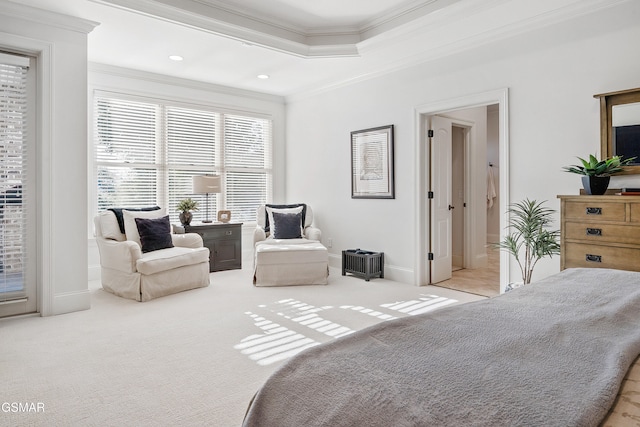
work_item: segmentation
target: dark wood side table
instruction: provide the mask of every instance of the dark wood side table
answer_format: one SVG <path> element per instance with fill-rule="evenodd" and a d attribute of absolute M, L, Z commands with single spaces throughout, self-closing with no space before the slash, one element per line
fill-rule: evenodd
<path fill-rule="evenodd" d="M 242 268 L 242 223 L 194 223 L 185 226 L 181 225 L 173 225 L 175 234 L 186 233 L 198 233 L 203 239 L 204 246 L 210 249 L 210 272 Z"/>

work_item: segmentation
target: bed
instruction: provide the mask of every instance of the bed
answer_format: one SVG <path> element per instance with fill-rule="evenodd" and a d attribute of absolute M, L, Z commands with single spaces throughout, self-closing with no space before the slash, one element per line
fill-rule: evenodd
<path fill-rule="evenodd" d="M 640 425 L 640 390 L 636 382 L 640 377 L 640 367 L 634 363 L 640 353 L 640 273 L 603 269 L 568 269 L 554 276 L 494 298 L 440 309 L 432 312 L 381 323 L 339 339 L 306 350 L 282 365 L 257 392 L 247 411 L 243 427 L 354 426 L 630 426 Z"/>

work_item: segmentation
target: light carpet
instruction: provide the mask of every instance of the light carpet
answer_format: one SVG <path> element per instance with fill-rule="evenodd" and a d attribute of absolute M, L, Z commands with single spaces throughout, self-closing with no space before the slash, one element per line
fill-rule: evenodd
<path fill-rule="evenodd" d="M 308 286 L 257 288 L 252 285 L 250 269 L 211 273 L 211 286 L 141 303 L 120 298 L 101 290 L 98 283 L 90 283 L 92 306 L 91 310 L 44 318 L 34 316 L 0 319 L 0 425 L 23 426 L 176 426 L 240 426 L 249 401 L 268 376 L 290 356 L 304 349 L 380 322 L 423 312 L 458 303 L 478 300 L 482 297 L 436 287 L 418 287 L 382 279 L 367 281 L 351 276 L 341 276 L 339 270 L 331 269 L 328 286 Z"/>

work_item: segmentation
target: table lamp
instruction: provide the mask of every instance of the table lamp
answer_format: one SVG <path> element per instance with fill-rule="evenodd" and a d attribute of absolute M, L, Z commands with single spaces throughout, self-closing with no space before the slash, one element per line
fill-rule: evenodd
<path fill-rule="evenodd" d="M 206 204 L 205 219 L 201 222 L 206 223 L 211 223 L 212 221 L 209 217 L 209 194 L 221 192 L 221 177 L 218 175 L 202 175 L 198 176 L 193 176 L 193 194 L 206 194 Z"/>

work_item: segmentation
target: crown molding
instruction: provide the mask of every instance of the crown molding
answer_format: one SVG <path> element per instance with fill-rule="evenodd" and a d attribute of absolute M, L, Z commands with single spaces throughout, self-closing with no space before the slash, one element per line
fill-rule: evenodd
<path fill-rule="evenodd" d="M 202 5 L 218 12 L 222 11 L 227 14 L 231 14 L 241 16 L 250 20 L 264 24 L 270 25 L 305 36 L 319 34 L 319 35 L 336 34 L 342 33 L 349 34 L 357 34 L 360 30 L 359 25 L 347 25 L 331 27 L 315 27 L 309 28 L 287 21 L 278 18 L 274 16 L 266 17 L 254 11 L 235 6 L 231 3 L 217 0 L 186 0 L 197 3 Z M 426 0 L 413 0 L 422 2 Z M 437 0 L 428 0 L 432 2 Z"/>
<path fill-rule="evenodd" d="M 90 0 L 101 4 L 116 7 L 199 30 L 261 46 L 278 51 L 300 57 L 346 57 L 358 55 L 356 43 L 360 41 L 360 37 L 357 33 L 345 31 L 331 34 L 307 34 L 272 24 L 266 21 L 243 15 L 207 4 L 186 0 Z"/>
<path fill-rule="evenodd" d="M 516 19 L 499 27 L 491 26 L 486 29 L 480 29 L 472 35 L 463 35 L 457 40 L 450 39 L 445 42 L 432 44 L 418 53 L 407 56 L 388 64 L 340 81 L 333 80 L 324 85 L 316 83 L 307 89 L 286 96 L 287 103 L 295 102 L 343 87 L 383 76 L 415 66 L 435 61 L 508 38 L 570 20 L 578 17 L 595 13 L 614 6 L 637 0 L 580 0 L 553 10 L 530 15 L 523 19 Z M 455 16 L 457 8 L 448 9 L 438 16 L 425 17 L 412 23 L 406 28 L 397 31 L 397 37 L 387 37 L 384 41 L 369 45 L 368 41 L 360 44 L 362 53 L 366 53 L 368 49 L 376 49 L 384 47 L 386 42 L 397 43 L 402 37 L 405 43 L 420 43 L 424 46 L 428 37 L 416 30 L 425 26 L 430 26 L 432 31 L 436 32 L 448 16 Z M 493 13 L 480 4 L 498 6 L 503 3 L 508 6 L 509 0 L 473 0 L 466 3 L 468 7 L 471 2 L 476 2 L 476 8 L 466 8 L 466 14 L 471 14 L 483 12 Z"/>
<path fill-rule="evenodd" d="M 285 100 L 283 96 L 268 94 L 260 92 L 209 83 L 145 71 L 132 69 L 110 65 L 102 63 L 88 62 L 88 72 L 94 73 L 139 80 L 175 86 L 190 88 L 202 91 L 214 92 L 222 94 L 232 95 L 280 104 L 284 104 Z"/>
<path fill-rule="evenodd" d="M 2 1 L 0 4 L 0 14 L 14 18 L 28 20 L 34 22 L 51 26 L 66 30 L 87 34 L 91 32 L 100 23 L 92 21 L 62 14 L 9 1 Z"/>
<path fill-rule="evenodd" d="M 89 0 L 96 3 L 119 8 L 207 32 L 260 46 L 296 56 L 307 58 L 348 57 L 359 56 L 359 44 L 371 38 L 378 37 L 388 32 L 457 3 L 465 3 L 465 0 L 413 0 L 396 9 L 390 14 L 382 14 L 363 23 L 338 27 L 304 28 L 273 18 L 257 17 L 240 8 L 214 0 Z"/>

